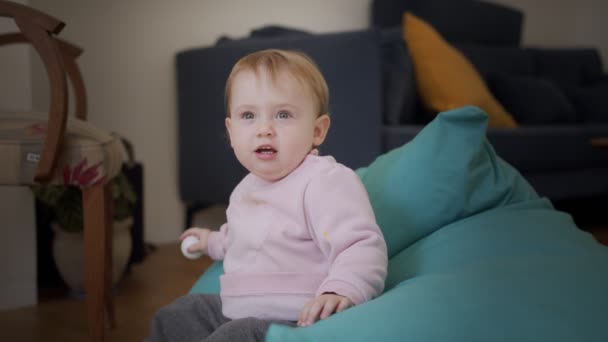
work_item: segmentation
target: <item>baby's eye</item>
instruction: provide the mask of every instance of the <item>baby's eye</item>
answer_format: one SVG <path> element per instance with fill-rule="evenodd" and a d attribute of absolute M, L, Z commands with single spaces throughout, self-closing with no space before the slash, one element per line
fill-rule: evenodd
<path fill-rule="evenodd" d="M 254 118 L 254 114 L 251 112 L 245 112 L 241 114 L 241 118 L 244 119 L 252 119 Z"/>
<path fill-rule="evenodd" d="M 291 113 L 290 113 L 286 111 L 281 111 L 276 114 L 277 118 L 282 119 L 287 119 L 291 117 L 292 116 Z"/>

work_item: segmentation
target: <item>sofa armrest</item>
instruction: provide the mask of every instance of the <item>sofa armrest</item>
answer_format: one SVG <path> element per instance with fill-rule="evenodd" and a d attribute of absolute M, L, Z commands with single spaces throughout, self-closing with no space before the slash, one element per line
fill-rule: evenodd
<path fill-rule="evenodd" d="M 335 156 L 338 161 L 353 168 L 369 164 L 381 151 L 381 124 L 382 120 L 381 85 L 381 71 L 379 34 L 376 29 L 328 34 L 302 35 L 263 39 L 249 39 L 211 47 L 189 49 L 179 53 L 176 58 L 179 144 L 179 185 L 181 199 L 188 203 L 227 203 L 232 190 L 246 173 L 237 161 L 228 143 L 225 130 L 224 88 L 226 79 L 234 63 L 243 56 L 254 51 L 270 48 L 295 49 L 306 53 L 313 58 L 325 76 L 330 90 L 330 112 L 332 123 L 327 139 L 320 149 L 322 154 Z"/>

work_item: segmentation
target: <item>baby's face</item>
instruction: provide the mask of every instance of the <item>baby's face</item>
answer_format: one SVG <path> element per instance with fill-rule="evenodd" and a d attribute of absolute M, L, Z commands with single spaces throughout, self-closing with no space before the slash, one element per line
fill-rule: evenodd
<path fill-rule="evenodd" d="M 320 145 L 323 141 L 329 125 L 329 118 L 326 114 L 317 118 L 317 107 L 310 90 L 287 72 L 279 72 L 275 81 L 266 71 L 260 70 L 257 74 L 246 69 L 235 76 L 232 84 L 229 116 L 226 120 L 226 125 L 230 138 L 230 142 L 237 158 L 248 171 L 268 181 L 275 181 L 284 177 L 296 168 L 310 151 L 313 145 Z"/>

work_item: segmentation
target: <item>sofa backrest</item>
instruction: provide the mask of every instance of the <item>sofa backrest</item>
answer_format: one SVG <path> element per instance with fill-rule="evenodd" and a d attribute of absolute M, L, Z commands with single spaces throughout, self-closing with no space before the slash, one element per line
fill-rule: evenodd
<path fill-rule="evenodd" d="M 372 26 L 380 28 L 390 28 L 402 25 L 402 16 L 405 11 L 410 11 L 431 24 L 450 42 L 501 45 L 520 45 L 521 41 L 524 13 L 517 9 L 497 4 L 474 0 L 372 0 L 371 17 Z"/>
<path fill-rule="evenodd" d="M 531 48 L 520 46 L 492 45 L 465 43 L 452 43 L 474 66 L 486 82 L 493 94 L 506 109 L 522 124 L 541 124 L 570 123 L 583 120 L 579 111 L 581 106 L 594 107 L 598 106 L 593 100 L 600 98 L 593 93 L 601 92 L 603 88 L 583 89 L 608 79 L 604 72 L 598 50 L 591 48 Z M 415 73 L 407 44 L 403 39 L 402 28 L 381 29 L 383 60 L 383 80 L 384 122 L 389 125 L 399 125 L 426 124 L 433 118 L 435 113 L 429 113 L 421 103 L 417 87 Z M 528 98 L 537 95 L 535 99 Z"/>
<path fill-rule="evenodd" d="M 535 61 L 537 74 L 541 77 L 545 77 L 559 83 L 586 84 L 594 83 L 605 76 L 602 65 L 602 62 L 598 50 L 594 48 L 584 48 L 528 48 L 527 50 L 533 57 Z"/>
<path fill-rule="evenodd" d="M 516 46 L 494 46 L 474 44 L 455 44 L 455 47 L 466 56 L 485 79 L 493 73 L 501 73 L 515 75 L 532 75 L 536 74 L 536 64 L 533 56 L 524 49 Z"/>

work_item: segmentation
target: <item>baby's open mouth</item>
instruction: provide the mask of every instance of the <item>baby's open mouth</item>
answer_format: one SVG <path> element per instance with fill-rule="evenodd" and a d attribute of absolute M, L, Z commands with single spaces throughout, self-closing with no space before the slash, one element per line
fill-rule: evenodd
<path fill-rule="evenodd" d="M 265 154 L 273 154 L 277 152 L 272 146 L 262 146 L 255 150 L 256 153 Z"/>

